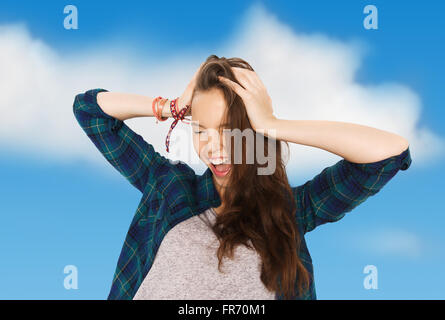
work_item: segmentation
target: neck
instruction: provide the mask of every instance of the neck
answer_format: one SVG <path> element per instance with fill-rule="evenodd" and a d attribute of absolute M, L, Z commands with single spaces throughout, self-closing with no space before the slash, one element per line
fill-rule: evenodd
<path fill-rule="evenodd" d="M 219 207 L 213 208 L 217 214 L 221 213 L 223 211 L 224 205 L 224 201 L 223 196 L 224 198 L 224 192 L 226 188 L 226 187 L 222 185 L 216 180 L 215 176 L 212 176 L 213 181 L 215 188 L 217 191 L 221 200 L 221 204 Z"/>
<path fill-rule="evenodd" d="M 219 206 L 220 207 L 214 208 L 213 209 L 217 215 L 221 214 L 223 210 L 223 204 Z"/>

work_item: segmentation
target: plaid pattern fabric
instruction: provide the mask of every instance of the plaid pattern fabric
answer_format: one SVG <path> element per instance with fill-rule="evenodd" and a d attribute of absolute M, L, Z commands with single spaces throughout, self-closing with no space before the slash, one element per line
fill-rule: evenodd
<path fill-rule="evenodd" d="M 177 224 L 212 207 L 220 206 L 221 200 L 214 186 L 210 167 L 201 175 L 196 175 L 192 168 L 180 161 L 175 163 L 155 151 L 153 147 L 131 129 L 122 121 L 105 113 L 96 102 L 97 94 L 106 89 L 92 89 L 76 95 L 73 106 L 74 115 L 83 130 L 109 163 L 115 168 L 135 187 L 143 194 L 129 228 L 117 264 L 108 298 L 112 299 L 131 300 L 151 267 L 160 244 L 167 232 Z M 311 180 L 300 186 L 292 188 L 297 206 L 295 216 L 302 233 L 310 232 L 320 224 L 337 221 L 370 196 L 375 194 L 400 170 L 406 170 L 411 164 L 410 152 L 408 148 L 399 155 L 370 164 L 357 164 L 342 160 L 324 170 Z M 312 261 L 303 236 L 300 257 L 312 276 L 310 289 L 294 299 L 316 299 Z M 275 298 L 282 301 L 283 297 L 277 294 Z"/>
<path fill-rule="evenodd" d="M 361 164 L 350 162 L 345 159 L 340 160 L 335 164 L 322 170 L 322 172 L 304 184 L 292 189 L 298 206 L 303 214 L 297 216 L 299 224 L 304 227 L 304 233 L 309 232 L 318 226 L 325 223 L 338 221 L 348 212 L 349 212 L 369 197 L 378 193 L 389 180 L 400 170 L 406 170 L 412 162 L 409 147 L 398 156 L 393 156 L 383 160 L 371 163 Z"/>

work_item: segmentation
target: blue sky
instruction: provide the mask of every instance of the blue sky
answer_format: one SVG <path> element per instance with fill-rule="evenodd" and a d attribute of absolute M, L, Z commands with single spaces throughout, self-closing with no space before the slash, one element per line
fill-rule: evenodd
<path fill-rule="evenodd" d="M 136 60 L 158 61 L 160 65 L 184 53 L 191 54 L 198 51 L 201 60 L 213 53 L 222 56 L 230 56 L 228 48 L 244 25 L 245 13 L 255 4 L 260 4 L 265 11 L 294 32 L 310 35 L 321 34 L 339 43 L 348 43 L 355 39 L 367 47 L 356 72 L 354 82 L 364 87 L 390 82 L 400 84 L 415 93 L 420 103 L 410 102 L 413 107 L 407 108 L 407 119 L 415 122 L 406 132 L 419 135 L 422 127 L 433 134 L 436 139 L 413 139 L 412 150 L 413 165 L 406 171 L 401 171 L 382 191 L 359 206 L 339 222 L 322 226 L 305 236 L 314 264 L 317 295 L 319 299 L 444 299 L 444 282 L 442 272 L 445 260 L 444 211 L 439 200 L 443 195 L 442 154 L 431 152 L 436 148 L 432 141 L 444 141 L 444 84 L 445 23 L 441 16 L 445 6 L 437 1 L 372 1 L 303 1 L 273 1 L 256 2 L 241 1 L 210 2 L 206 1 L 180 2 L 164 2 L 128 1 L 122 8 L 117 2 L 95 1 L 70 1 L 79 9 L 79 29 L 68 31 L 63 28 L 63 2 L 46 0 L 37 6 L 32 1 L 3 1 L 0 5 L 0 27 L 24 22 L 32 39 L 39 39 L 69 65 L 78 54 L 105 48 L 129 47 Z M 45 109 L 38 109 L 44 116 L 33 119 L 35 135 L 1 134 L 2 152 L 0 171 L 1 176 L 0 233 L 2 260 L 0 267 L 0 299 L 106 299 L 124 238 L 141 195 L 103 160 L 98 167 L 85 160 L 84 153 L 68 153 L 78 147 L 73 141 L 84 140 L 82 131 L 74 129 L 61 138 L 65 158 L 54 157 L 49 144 L 47 149 L 31 148 L 42 143 L 38 131 L 45 131 Z M 379 10 L 379 30 L 363 29 L 363 7 L 373 3 Z M 366 291 L 363 286 L 363 268 L 367 265 L 376 265 L 379 273 L 379 289 Z M 79 289 L 67 291 L 63 285 L 65 265 L 75 265 L 79 271 Z M 298 185 L 310 178 L 327 163 L 322 162 L 304 174 L 288 171 L 291 185 Z M 76 126 L 71 113 L 73 94 L 68 90 L 67 103 L 61 103 L 57 108 L 66 108 L 66 122 Z M 85 79 L 85 90 L 93 87 L 86 72 L 76 75 L 78 81 Z M 3 103 L 2 110 L 20 110 L 21 106 Z M 391 115 L 403 117 L 403 104 Z M 383 251 L 385 240 L 395 243 Z M 18 96 L 11 95 L 12 101 L 19 101 Z M 97 82 L 96 88 L 108 83 Z M 395 97 L 407 97 L 396 92 Z M 380 101 L 390 101 L 387 95 Z M 165 15 L 161 20 L 153 17 Z"/>

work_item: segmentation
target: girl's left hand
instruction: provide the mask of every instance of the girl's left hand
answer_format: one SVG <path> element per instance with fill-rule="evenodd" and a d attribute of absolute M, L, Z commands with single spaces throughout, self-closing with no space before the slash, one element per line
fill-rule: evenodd
<path fill-rule="evenodd" d="M 266 129 L 270 128 L 270 123 L 277 118 L 273 115 L 272 101 L 264 85 L 258 76 L 257 73 L 248 69 L 236 67 L 231 68 L 234 73 L 237 80 L 242 86 L 235 82 L 234 82 L 227 78 L 218 75 L 220 81 L 226 84 L 236 92 L 242 99 L 245 105 L 248 116 L 252 127 L 255 131 L 258 129 Z"/>

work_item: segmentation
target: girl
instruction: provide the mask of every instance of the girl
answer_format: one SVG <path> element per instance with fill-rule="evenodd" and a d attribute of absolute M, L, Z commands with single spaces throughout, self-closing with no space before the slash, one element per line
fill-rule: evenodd
<path fill-rule="evenodd" d="M 109 92 L 104 89 L 92 89 L 76 96 L 73 109 L 80 126 L 111 165 L 141 192 L 142 196 L 121 251 L 108 299 L 316 299 L 312 261 L 303 236 L 322 224 L 339 220 L 348 212 L 377 192 L 400 170 L 406 170 L 411 164 L 409 142 L 399 135 L 362 125 L 331 121 L 278 119 L 273 113 L 272 102 L 262 82 L 249 64 L 240 58 L 225 59 L 212 54 L 199 68 L 181 97 L 172 101 L 132 94 Z M 153 146 L 126 125 L 123 120 L 141 116 L 154 116 L 162 122 L 171 117 L 175 118 L 171 129 L 186 116 L 192 116 L 193 145 L 200 158 L 208 167 L 202 175 L 196 175 L 192 168 L 183 162 L 174 163 L 154 150 Z M 302 185 L 293 188 L 289 185 L 281 152 L 281 144 L 290 142 L 316 147 L 340 155 L 342 159 Z M 233 132 L 251 133 L 251 139 L 241 139 L 241 151 L 235 149 Z M 258 154 L 271 156 L 274 163 L 270 171 L 270 162 L 259 161 Z M 252 161 L 247 160 L 249 154 L 254 156 Z M 259 138 L 265 143 L 258 147 Z"/>

